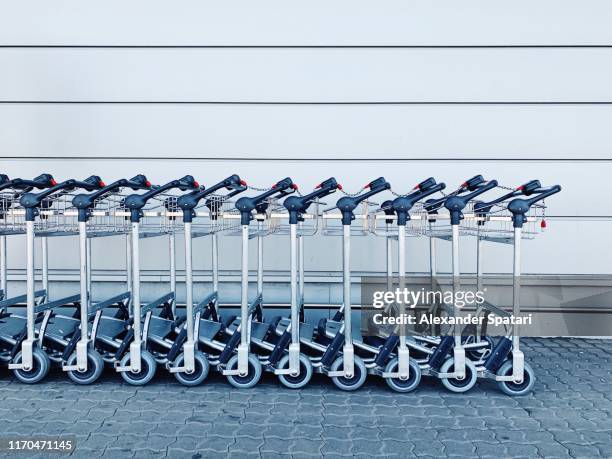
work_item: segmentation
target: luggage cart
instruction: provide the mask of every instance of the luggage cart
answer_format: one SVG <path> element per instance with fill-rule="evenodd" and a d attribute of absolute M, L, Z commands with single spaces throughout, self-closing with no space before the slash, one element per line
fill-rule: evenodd
<path fill-rule="evenodd" d="M 521 311 L 520 298 L 521 254 L 521 239 L 532 239 L 537 233 L 535 226 L 537 221 L 543 221 L 544 205 L 539 202 L 561 191 L 561 187 L 557 185 L 543 188 L 538 180 L 534 180 L 492 202 L 476 204 L 475 209 L 477 218 L 482 219 L 488 228 L 485 232 L 480 225 L 479 231 L 485 233 L 484 238 L 497 242 L 506 242 L 510 237 L 513 248 L 513 281 L 512 310 L 511 314 L 489 303 L 484 306 L 491 312 L 502 317 L 519 316 Z M 524 354 L 520 349 L 520 326 L 514 322 L 507 330 L 507 335 L 501 337 L 486 360 L 477 366 L 478 376 L 496 381 L 500 390 L 509 395 L 516 396 L 524 395 L 530 392 L 535 382 L 535 373 L 529 364 L 525 362 Z M 500 205 L 506 208 L 499 210 Z M 526 197 L 516 197 L 522 195 Z"/>
<path fill-rule="evenodd" d="M 276 230 L 278 222 L 271 218 L 273 200 L 283 197 L 298 190 L 289 177 L 276 183 L 273 187 L 254 197 L 243 197 L 237 200 L 235 207 L 240 214 L 242 245 L 241 294 L 241 313 L 238 325 L 220 357 L 220 369 L 232 385 L 238 388 L 249 388 L 254 386 L 260 379 L 262 372 L 262 366 L 258 357 L 250 353 L 251 319 L 255 315 L 261 323 L 262 317 L 261 309 L 263 284 L 263 236 Z M 257 297 L 249 303 L 248 292 L 248 258 L 248 243 L 250 236 L 250 223 L 255 218 L 258 223 L 255 233 L 257 238 L 258 254 Z M 266 211 L 270 218 L 264 227 Z M 229 360 L 223 361 L 232 355 Z"/>
<path fill-rule="evenodd" d="M 76 189 L 83 189 L 91 191 L 101 187 L 102 181 L 98 176 L 91 176 L 82 181 L 72 179 L 53 185 L 38 193 L 26 192 L 20 198 L 20 206 L 24 209 L 26 240 L 26 254 L 27 262 L 26 267 L 27 283 L 25 330 L 15 344 L 15 350 L 22 349 L 13 355 L 9 368 L 14 371 L 15 377 L 25 383 L 36 383 L 45 377 L 49 370 L 50 364 L 49 356 L 42 350 L 42 340 L 50 315 L 46 314 L 40 328 L 39 335 L 40 339 L 36 340 L 35 320 L 37 315 L 68 303 L 74 303 L 78 301 L 78 296 L 74 296 L 36 305 L 35 275 L 35 254 L 34 239 L 37 234 L 43 237 L 43 289 L 47 291 L 48 279 L 44 273 L 48 273 L 46 239 L 49 235 L 67 235 L 74 234 L 74 228 L 64 224 L 64 214 L 66 210 L 69 194 Z"/>
<path fill-rule="evenodd" d="M 390 185 L 382 176 L 364 187 L 368 191 L 342 197 L 338 201 L 335 208 L 341 211 L 339 215 L 326 214 L 327 219 L 337 219 L 341 222 L 343 246 L 343 302 L 342 309 L 344 320 L 337 332 L 318 363 L 318 371 L 327 374 L 338 388 L 349 391 L 356 390 L 365 383 L 367 369 L 363 360 L 355 354 L 353 343 L 352 313 L 351 302 L 350 255 L 350 244 L 351 234 L 358 234 L 367 235 L 369 231 L 368 211 L 361 216 L 362 224 L 356 232 L 351 229 L 351 223 L 356 219 L 355 210 L 362 204 L 367 207 L 367 199 L 374 195 L 389 189 Z M 326 234 L 338 234 L 334 224 L 327 226 Z M 338 357 L 341 347 L 343 352 Z"/>
<path fill-rule="evenodd" d="M 522 195 L 528 195 L 541 186 L 539 180 L 532 180 L 514 189 L 500 186 L 500 188 L 509 190 L 509 192 L 489 202 L 477 201 L 473 204 L 473 216 L 465 221 L 463 232 L 472 235 L 476 238 L 476 292 L 483 292 L 484 287 L 483 282 L 484 275 L 483 270 L 484 248 L 485 242 L 511 244 L 513 239 L 507 236 L 513 232 L 506 229 L 500 234 L 499 229 L 500 221 L 499 217 L 506 211 L 507 202 L 512 198 Z M 464 347 L 468 358 L 477 364 L 482 363 L 490 354 L 495 345 L 494 339 L 487 335 L 487 323 L 490 312 L 500 312 L 486 301 L 476 307 L 475 316 L 482 320 L 482 326 L 466 327 L 463 332 Z M 492 229 L 492 224 L 487 222 L 492 216 L 495 221 Z M 523 238 L 527 236 L 528 232 L 523 232 Z M 529 235 L 536 235 L 531 230 Z M 543 208 L 536 209 L 543 212 Z M 507 226 L 506 222 L 501 226 Z"/>
<path fill-rule="evenodd" d="M 185 245 L 185 273 L 186 295 L 185 324 L 167 352 L 165 365 L 181 384 L 188 386 L 196 386 L 205 380 L 208 374 L 210 365 L 207 355 L 198 350 L 200 322 L 203 313 L 207 312 L 206 317 L 217 317 L 216 305 L 218 293 L 218 274 L 213 275 L 213 292 L 195 306 L 193 298 L 193 261 L 192 238 L 212 235 L 216 238 L 218 232 L 229 228 L 232 224 L 237 224 L 237 220 L 224 220 L 223 212 L 229 210 L 230 198 L 245 190 L 247 184 L 237 175 L 233 175 L 208 188 L 195 191 L 182 196 L 177 199 L 177 206 L 182 212 L 183 229 Z M 204 204 L 208 211 L 197 211 L 197 207 L 204 198 L 208 198 Z M 224 189 L 228 191 L 226 195 L 213 194 Z M 217 247 L 216 242 L 213 246 L 213 259 L 215 259 Z M 193 221 L 196 217 L 201 220 L 207 218 L 203 223 Z"/>
<path fill-rule="evenodd" d="M 163 185 L 154 187 L 150 190 L 142 194 L 133 194 L 125 198 L 124 205 L 129 213 L 131 226 L 132 310 L 133 326 L 117 352 L 117 357 L 122 356 L 114 362 L 115 370 L 120 373 L 126 382 L 133 385 L 144 385 L 152 379 L 156 371 L 157 363 L 152 354 L 146 350 L 146 338 L 151 320 L 152 312 L 156 307 L 166 305 L 174 296 L 174 291 L 142 306 L 140 292 L 140 270 L 139 243 L 141 237 L 147 237 L 158 236 L 169 231 L 165 216 L 165 210 L 159 210 L 166 204 L 164 194 L 173 189 L 178 189 L 183 191 L 199 189 L 199 185 L 192 176 L 188 175 L 180 179 L 169 182 Z M 144 317 L 144 324 L 140 323 Z"/>
<path fill-rule="evenodd" d="M 477 376 L 476 368 L 473 362 L 467 359 L 461 332 L 462 328 L 456 325 L 452 327 L 452 335 L 443 336 L 435 349 L 431 354 L 424 374 L 432 375 L 440 379 L 443 385 L 449 390 L 455 392 L 464 392 L 470 389 L 476 384 Z M 480 174 L 465 182 L 454 192 L 440 201 L 425 206 L 429 210 L 435 210 L 443 205 L 448 212 L 452 249 L 452 291 L 454 297 L 460 288 L 459 245 L 460 222 L 464 219 L 463 210 L 478 196 L 498 186 L 497 180 L 493 180 L 486 182 Z M 452 311 L 453 317 L 458 317 L 460 310 L 453 301 Z M 448 231 L 448 225 L 442 225 L 442 231 Z M 452 351 L 452 357 L 447 358 Z M 434 231 L 441 231 L 437 227 Z"/>
<path fill-rule="evenodd" d="M 335 179 L 331 178 L 321 183 L 309 195 L 290 196 L 284 201 L 282 206 L 277 206 L 270 203 L 264 215 L 260 214 L 255 217 L 262 221 L 258 225 L 258 237 L 264 231 L 275 236 L 282 235 L 289 235 L 295 249 L 292 253 L 291 264 L 294 274 L 292 278 L 291 301 L 291 317 L 287 319 L 277 317 L 268 323 L 256 314 L 257 321 L 251 321 L 250 343 L 254 345 L 261 365 L 265 371 L 273 373 L 278 376 L 282 384 L 293 389 L 304 387 L 312 378 L 313 368 L 309 356 L 301 352 L 300 341 L 303 335 L 312 335 L 313 327 L 307 324 L 302 324 L 300 318 L 303 314 L 303 305 L 298 299 L 298 248 L 298 236 L 314 235 L 318 229 L 318 199 L 335 191 L 338 187 Z M 312 204 L 316 204 L 314 214 L 305 213 Z M 235 321 L 228 331 L 232 333 L 232 328 L 237 328 L 240 321 Z M 294 367 L 290 369 L 290 360 L 293 360 Z M 258 268 L 258 273 L 262 272 L 261 262 Z M 295 239 L 291 236 L 295 231 Z"/>
<path fill-rule="evenodd" d="M 126 188 L 133 190 L 148 189 L 151 185 L 145 176 L 140 174 L 130 179 L 120 179 L 89 194 L 79 193 L 71 200 L 77 222 L 79 238 L 80 311 L 79 328 L 65 345 L 62 369 L 67 372 L 71 380 L 78 384 L 91 384 L 99 378 L 104 368 L 104 362 L 95 344 L 103 311 L 113 305 L 124 304 L 129 298 L 129 291 L 95 304 L 92 297 L 91 277 L 91 242 L 93 237 L 105 237 L 126 234 L 129 228 L 123 217 L 116 217 L 116 212 L 122 208 L 122 190 Z M 91 331 L 88 325 L 92 321 Z"/>
<path fill-rule="evenodd" d="M 281 224 L 274 234 L 289 234 L 290 250 L 290 316 L 289 320 L 276 319 L 270 324 L 261 325 L 262 333 L 255 333 L 258 345 L 270 352 L 261 358 L 266 370 L 272 372 L 279 377 L 280 382 L 286 387 L 294 389 L 301 388 L 308 384 L 313 374 L 313 368 L 310 358 L 301 352 L 301 323 L 304 317 L 303 288 L 304 283 L 303 270 L 303 243 L 300 251 L 300 239 L 305 236 L 316 234 L 318 225 L 318 200 L 333 193 L 341 187 L 333 177 L 321 182 L 310 194 L 297 196 L 289 196 L 284 200 L 283 205 L 287 212 L 288 224 Z M 314 215 L 307 214 L 308 208 L 317 202 Z M 281 320 L 283 324 L 279 327 Z"/>
<path fill-rule="evenodd" d="M 381 348 L 374 352 L 375 356 L 373 364 L 367 365 L 369 373 L 382 376 L 390 387 L 397 392 L 410 392 L 417 387 L 421 379 L 421 369 L 416 360 L 410 358 L 410 353 L 408 344 L 406 324 L 402 321 L 395 333 L 387 338 Z M 418 202 L 429 196 L 445 189 L 445 183 L 437 184 L 434 178 L 428 178 L 418 184 L 410 194 L 399 196 L 388 204 L 394 215 L 396 223 L 396 235 L 398 242 L 398 276 L 400 292 L 405 288 L 406 264 L 405 242 L 407 234 L 417 236 L 421 235 L 418 226 L 407 231 L 407 225 L 411 218 L 411 211 Z M 397 313 L 400 318 L 406 315 L 404 302 L 399 302 L 399 307 Z M 387 221 L 387 230 L 384 235 L 389 238 L 391 228 Z M 385 210 L 384 220 L 388 221 L 391 214 Z M 376 226 L 377 220 L 375 215 L 374 224 Z"/>
<path fill-rule="evenodd" d="M 22 295 L 11 298 L 8 294 L 8 282 L 7 265 L 8 261 L 7 236 L 14 235 L 25 235 L 25 212 L 20 207 L 19 202 L 21 195 L 34 189 L 42 190 L 56 184 L 51 174 L 42 174 L 30 180 L 18 178 L 10 179 L 6 174 L 0 174 L 0 313 L 7 310 L 8 307 L 12 307 L 25 301 L 25 296 Z M 47 292 L 38 292 L 42 300 Z M 48 279 L 48 275 L 44 273 L 43 277 Z M 48 268 L 48 264 L 42 266 Z"/>

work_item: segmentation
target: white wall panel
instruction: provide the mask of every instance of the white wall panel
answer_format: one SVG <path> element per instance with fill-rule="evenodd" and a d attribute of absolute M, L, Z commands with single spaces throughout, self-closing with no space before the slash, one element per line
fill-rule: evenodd
<path fill-rule="evenodd" d="M 0 100 L 57 101 L 142 101 L 339 102 L 437 102 L 531 102 L 612 101 L 612 48 L 578 49 L 514 48 L 492 49 L 164 49 L 10 48 L 0 50 Z"/>
<path fill-rule="evenodd" d="M 434 158 L 467 159 L 471 158 L 526 159 L 607 159 L 612 157 L 612 105 L 550 106 L 517 105 L 467 106 L 448 105 L 422 106 L 286 106 L 182 105 L 0 104 L 0 155 L 6 157 L 86 157 L 196 158 L 301 159 L 423 159 Z"/>
<path fill-rule="evenodd" d="M 255 2 L 243 0 L 228 2 L 189 0 L 178 3 L 158 0 L 139 0 L 128 2 L 114 0 L 97 3 L 66 0 L 52 2 L 37 0 L 5 4 L 0 15 L 0 44 L 107 45 L 344 45 L 497 45 L 568 44 L 573 45 L 612 44 L 612 31 L 609 26 L 612 4 L 605 0 L 591 0 L 580 2 L 568 0 L 543 0 L 536 2 L 526 0 L 500 3 L 481 0 L 424 2 L 397 0 L 374 2 L 363 0 L 313 1 L 298 3 L 275 0 Z"/>

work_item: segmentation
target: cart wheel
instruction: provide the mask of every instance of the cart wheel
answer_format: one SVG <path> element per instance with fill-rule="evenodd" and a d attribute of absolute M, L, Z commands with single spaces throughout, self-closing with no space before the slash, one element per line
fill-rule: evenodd
<path fill-rule="evenodd" d="M 310 360 L 307 356 L 300 354 L 299 358 L 300 364 L 299 374 L 296 377 L 289 374 L 278 375 L 279 380 L 285 387 L 293 389 L 298 389 L 307 385 L 312 378 L 313 370 L 312 364 Z M 278 364 L 278 368 L 281 369 L 289 368 L 289 355 L 287 354 L 281 358 Z"/>
<path fill-rule="evenodd" d="M 236 388 L 245 389 L 254 387 L 260 380 L 262 373 L 262 366 L 257 356 L 253 355 L 249 355 L 248 360 L 248 372 L 246 376 L 234 375 L 227 375 L 228 382 Z M 231 357 L 226 366 L 227 369 L 232 370 L 238 368 L 238 354 Z"/>
<path fill-rule="evenodd" d="M 334 376 L 332 379 L 333 383 L 339 388 L 345 391 L 354 391 L 360 388 L 365 382 L 367 374 L 367 370 L 363 361 L 360 357 L 356 356 L 354 358 L 354 375 L 350 378 L 346 378 L 342 376 L 338 377 Z M 341 356 L 334 361 L 330 369 L 332 371 L 340 371 L 343 367 L 343 357 Z"/>
<path fill-rule="evenodd" d="M 500 389 L 501 390 L 508 395 L 513 396 L 519 396 L 524 395 L 531 391 L 535 382 L 535 373 L 529 364 L 525 363 L 524 366 L 524 375 L 522 383 L 517 383 L 510 381 L 498 381 L 497 383 Z M 507 360 L 500 368 L 497 373 L 498 376 L 507 376 L 512 374 L 513 368 L 512 360 Z"/>
<path fill-rule="evenodd" d="M 153 355 L 146 351 L 141 351 L 141 368 L 140 372 L 125 371 L 121 373 L 122 378 L 129 384 L 138 386 L 146 384 L 151 381 L 155 374 L 157 365 Z M 120 366 L 129 366 L 130 358 L 130 352 L 127 352 L 121 360 Z"/>
<path fill-rule="evenodd" d="M 175 378 L 182 384 L 186 386 L 196 386 L 202 383 L 208 376 L 210 366 L 207 357 L 202 352 L 196 351 L 195 354 L 195 369 L 193 373 L 180 372 L 174 373 Z M 174 362 L 175 366 L 179 367 L 184 365 L 184 353 L 181 353 Z"/>
<path fill-rule="evenodd" d="M 493 338 L 489 336 L 483 336 L 485 337 L 480 337 L 480 341 L 486 341 L 488 344 L 488 346 L 480 349 L 470 350 L 472 349 L 466 349 L 466 355 L 470 360 L 478 362 L 486 359 L 490 354 L 495 345 Z M 464 343 L 472 343 L 476 342 L 476 336 L 471 335 L 465 338 Z"/>
<path fill-rule="evenodd" d="M 398 378 L 384 378 L 389 387 L 395 391 L 405 393 L 410 392 L 417 388 L 421 380 L 421 376 L 422 376 L 420 367 L 417 362 L 412 359 L 409 362 L 409 377 L 405 380 Z M 397 358 L 393 358 L 387 365 L 385 369 L 385 373 L 394 373 L 398 371 L 399 362 Z"/>
<path fill-rule="evenodd" d="M 473 388 L 477 380 L 477 371 L 474 363 L 469 360 L 466 360 L 465 377 L 461 379 L 453 378 L 442 378 L 441 381 L 445 388 L 456 393 L 463 393 Z M 441 367 L 440 372 L 445 373 L 450 373 L 454 371 L 454 358 L 451 357 L 444 362 Z"/>
<path fill-rule="evenodd" d="M 33 362 L 32 369 L 28 371 L 22 370 L 13 370 L 15 377 L 21 382 L 27 384 L 34 384 L 40 382 L 49 372 L 51 363 L 47 354 L 43 351 L 37 348 L 33 349 Z M 22 357 L 22 352 L 15 354 L 14 363 L 21 363 Z"/>
<path fill-rule="evenodd" d="M 101 375 L 104 369 L 104 363 L 99 353 L 94 350 L 88 350 L 87 355 L 87 370 L 82 372 L 77 370 L 69 371 L 67 372 L 70 379 L 77 384 L 86 385 L 94 383 Z M 77 359 L 76 352 L 71 355 L 66 363 L 68 365 L 76 365 Z"/>

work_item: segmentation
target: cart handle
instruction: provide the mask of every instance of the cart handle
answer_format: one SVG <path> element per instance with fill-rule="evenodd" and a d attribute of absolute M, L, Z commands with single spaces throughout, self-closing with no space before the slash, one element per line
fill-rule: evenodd
<path fill-rule="evenodd" d="M 6 174 L 0 174 L 0 191 L 7 189 L 13 189 L 28 192 L 34 188 L 39 189 L 44 189 L 56 185 L 57 183 L 51 174 L 42 174 L 31 180 L 25 180 L 20 178 L 10 179 Z"/>
<path fill-rule="evenodd" d="M 283 205 L 289 212 L 289 224 L 297 224 L 303 214 L 314 201 L 314 200 L 334 193 L 340 186 L 334 177 L 331 177 L 318 185 L 314 191 L 309 194 L 302 196 L 290 196 L 284 200 Z"/>
<path fill-rule="evenodd" d="M 460 193 L 467 191 L 476 191 L 479 187 L 485 183 L 484 177 L 480 174 L 479 174 L 465 181 L 457 191 Z"/>
<path fill-rule="evenodd" d="M 492 201 L 486 202 L 479 202 L 475 203 L 474 208 L 475 213 L 482 215 L 489 213 L 494 205 L 501 203 L 509 199 L 522 195 L 529 196 L 536 190 L 541 187 L 540 180 L 531 180 L 506 194 Z"/>
<path fill-rule="evenodd" d="M 342 225 L 350 225 L 355 218 L 354 213 L 355 208 L 363 201 L 371 196 L 391 188 L 391 185 L 382 177 L 380 177 L 366 185 L 366 188 L 370 188 L 370 191 L 369 191 L 357 196 L 344 196 L 337 201 L 336 206 L 342 213 Z"/>
<path fill-rule="evenodd" d="M 440 198 L 436 199 L 426 200 L 425 210 L 430 214 L 437 214 L 437 212 L 444 204 L 447 199 L 452 196 L 456 196 L 463 193 L 476 190 L 479 186 L 485 182 L 485 181 L 482 175 L 478 174 L 462 183 L 462 185 L 456 190 Z"/>
<path fill-rule="evenodd" d="M 55 193 L 60 192 L 71 191 L 77 188 L 81 188 L 90 191 L 102 188 L 104 183 L 99 176 L 93 175 L 82 181 L 71 179 L 56 184 L 39 193 L 34 193 L 30 192 L 23 194 L 20 200 L 20 204 L 26 209 L 26 221 L 33 221 L 38 214 L 38 207 L 40 206 L 44 199 L 49 197 Z"/>
<path fill-rule="evenodd" d="M 436 184 L 435 178 L 431 177 L 415 186 L 415 191 L 407 195 L 396 198 L 392 203 L 392 209 L 397 215 L 397 222 L 398 226 L 405 226 L 410 217 L 409 212 L 416 203 L 420 200 L 444 189 L 447 186 L 443 183 Z"/>
<path fill-rule="evenodd" d="M 175 188 L 185 191 L 189 189 L 199 189 L 200 186 L 196 180 L 191 175 L 187 175 L 179 179 L 173 180 L 161 186 L 154 186 L 148 191 L 142 194 L 133 194 L 125 198 L 124 202 L 124 206 L 130 210 L 130 221 L 137 224 L 142 216 L 142 209 L 151 198 L 168 190 Z"/>
<path fill-rule="evenodd" d="M 151 188 L 151 184 L 144 175 L 140 174 L 130 179 L 120 179 L 89 194 L 79 194 L 74 197 L 71 204 L 78 209 L 78 222 L 86 222 L 89 218 L 91 213 L 90 211 L 95 205 L 97 200 L 124 187 L 130 187 L 132 190 L 147 189 Z"/>
<path fill-rule="evenodd" d="M 252 211 L 258 209 L 256 210 L 263 213 L 269 204 L 263 201 L 275 195 L 282 197 L 297 190 L 297 185 L 294 184 L 291 178 L 288 177 L 274 184 L 271 189 L 266 191 L 259 195 L 254 197 L 243 197 L 237 200 L 235 207 L 241 214 L 241 225 L 248 225 L 253 218 Z"/>
<path fill-rule="evenodd" d="M 512 214 L 513 224 L 514 228 L 522 228 L 527 219 L 526 214 L 535 203 L 561 191 L 561 185 L 555 185 L 550 187 L 533 190 L 531 194 L 535 194 L 535 196 L 529 199 L 521 198 L 517 198 L 511 201 L 508 205 L 508 209 Z"/>
<path fill-rule="evenodd" d="M 241 192 L 246 189 L 246 183 L 237 174 L 233 174 L 222 181 L 205 189 L 197 190 L 182 196 L 177 201 L 177 206 L 182 209 L 183 215 L 183 222 L 188 223 L 192 222 L 195 215 L 194 209 L 200 200 L 220 189 L 224 188 L 228 190 Z"/>
<path fill-rule="evenodd" d="M 461 219 L 463 218 L 462 211 L 470 200 L 498 186 L 498 182 L 496 180 L 492 180 L 482 185 L 478 186 L 475 190 L 465 195 L 455 195 L 447 198 L 444 203 L 445 207 L 449 210 L 450 215 L 451 225 L 459 225 Z"/>

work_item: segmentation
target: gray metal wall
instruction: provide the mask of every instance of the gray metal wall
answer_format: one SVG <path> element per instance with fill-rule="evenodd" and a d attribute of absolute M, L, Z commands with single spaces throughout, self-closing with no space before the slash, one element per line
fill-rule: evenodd
<path fill-rule="evenodd" d="M 565 187 L 562 194 L 549 201 L 549 214 L 571 218 L 550 221 L 546 234 L 525 244 L 524 270 L 530 274 L 564 275 L 574 279 L 612 273 L 612 244 L 606 242 L 612 223 L 584 218 L 612 216 L 607 197 L 611 192 L 612 152 L 612 30 L 609 26 L 612 4 L 606 1 L 515 1 L 503 5 L 477 0 L 426 2 L 313 1 L 300 5 L 278 1 L 258 2 L 150 1 L 87 3 L 73 1 L 5 3 L 0 15 L 0 168 L 11 176 L 30 176 L 47 170 L 60 178 L 99 173 L 106 181 L 141 171 L 157 183 L 189 172 L 205 185 L 236 172 L 256 186 L 266 186 L 289 174 L 305 190 L 332 174 L 351 192 L 371 179 L 383 174 L 399 192 L 431 174 L 451 186 L 478 172 L 512 186 L 536 177 Z M 310 301 L 334 300 L 341 259 L 338 239 L 316 238 L 307 242 L 307 268 L 313 282 Z M 268 239 L 265 264 L 272 295 L 286 301 L 287 240 L 280 237 Z M 124 262 L 121 241 L 96 242 L 94 266 L 100 280 L 117 281 Z M 64 282 L 76 280 L 76 240 L 51 241 L 52 279 Z M 371 238 L 354 243 L 354 268 L 357 275 L 384 271 L 384 242 Z M 146 280 L 157 281 L 168 260 L 164 240 L 150 240 L 143 251 Z M 236 239 L 222 242 L 224 279 L 233 281 L 240 262 Z M 485 270 L 505 273 L 512 267 L 508 247 L 490 247 Z M 425 241 L 408 242 L 409 270 L 417 272 L 427 269 Z M 23 279 L 23 242 L 17 239 L 10 244 L 10 275 L 15 282 Z M 203 281 L 210 265 L 208 240 L 196 243 L 198 276 Z M 473 244 L 463 244 L 462 270 L 474 270 Z M 449 269 L 449 253 L 441 246 L 440 265 Z"/>

